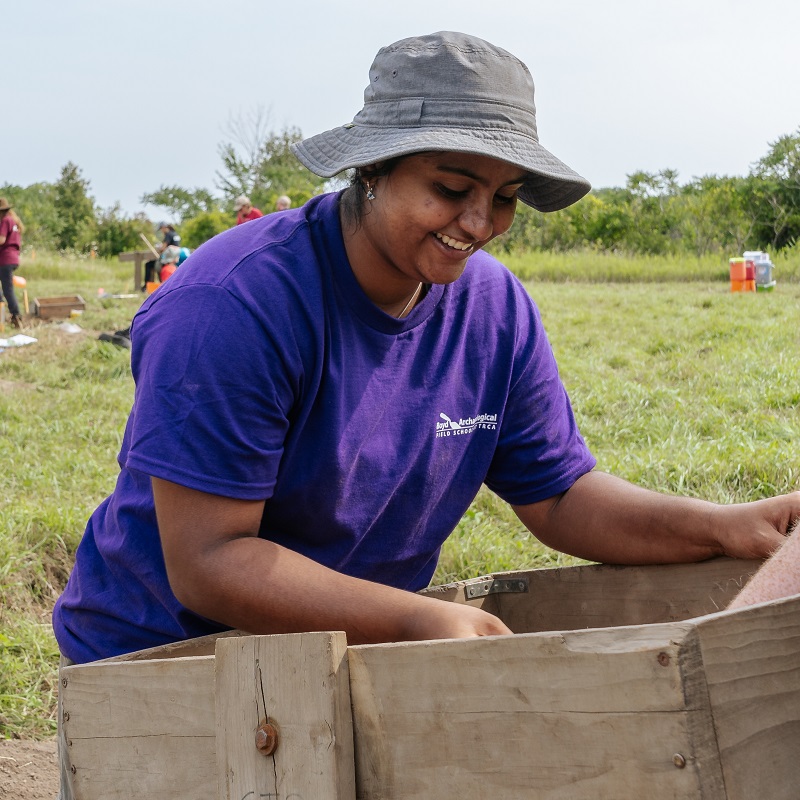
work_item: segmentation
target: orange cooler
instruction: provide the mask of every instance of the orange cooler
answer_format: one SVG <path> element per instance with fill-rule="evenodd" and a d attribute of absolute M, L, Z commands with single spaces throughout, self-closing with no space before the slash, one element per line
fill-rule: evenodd
<path fill-rule="evenodd" d="M 730 258 L 729 262 L 730 268 L 730 281 L 742 281 L 746 280 L 746 262 L 744 258 L 737 257 L 739 258 Z"/>
<path fill-rule="evenodd" d="M 730 281 L 732 292 L 737 292 L 756 291 L 755 278 L 755 262 L 741 257 L 729 258 Z"/>

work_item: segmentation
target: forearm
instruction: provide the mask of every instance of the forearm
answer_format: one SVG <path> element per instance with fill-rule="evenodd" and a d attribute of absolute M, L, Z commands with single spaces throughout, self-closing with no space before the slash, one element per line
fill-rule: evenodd
<path fill-rule="evenodd" d="M 781 545 L 792 523 L 800 514 L 800 491 L 747 503 L 721 505 L 702 500 L 662 494 L 637 487 L 623 480 L 595 470 L 578 479 L 569 490 L 557 497 L 527 506 L 515 507 L 516 512 L 532 533 L 553 548 L 590 560 L 622 564 L 648 564 L 698 561 L 718 555 L 740 558 L 767 558 Z"/>
<path fill-rule="evenodd" d="M 695 499 L 664 495 L 647 490 L 605 473 L 594 471 L 583 476 L 552 505 L 545 520 L 534 533 L 547 545 L 585 559 L 607 563 L 628 564 L 668 563 L 697 561 L 721 554 L 722 550 L 713 534 L 712 518 L 717 507 L 712 503 Z"/>
<path fill-rule="evenodd" d="M 407 592 L 340 574 L 294 552 L 266 540 L 248 536 L 230 540 L 206 551 L 170 575 L 170 581 L 179 600 L 194 612 L 235 628 L 258 634 L 297 632 L 316 630 L 345 630 L 350 643 L 366 643 L 411 639 L 416 615 L 424 612 L 436 601 Z"/>
<path fill-rule="evenodd" d="M 509 629 L 495 617 L 471 606 L 441 601 L 344 575 L 258 536 L 264 508 L 264 501 L 244 501 L 204 493 L 153 477 L 152 482 L 162 548 L 170 585 L 177 599 L 190 610 L 231 627 L 262 634 L 328 630 L 345 630 L 351 643 L 448 638 L 509 634 Z"/>
<path fill-rule="evenodd" d="M 550 547 L 588 560 L 620 564 L 650 564 L 687 562 L 703 560 L 724 553 L 717 528 L 720 506 L 703 500 L 661 494 L 641 488 L 607 473 L 593 471 L 579 478 L 567 492 L 551 501 L 514 509 L 536 537 Z"/>

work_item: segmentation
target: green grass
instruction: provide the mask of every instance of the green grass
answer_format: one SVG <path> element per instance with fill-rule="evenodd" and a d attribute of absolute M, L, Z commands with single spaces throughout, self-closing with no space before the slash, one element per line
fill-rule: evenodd
<path fill-rule="evenodd" d="M 655 489 L 702 496 L 719 501 L 746 500 L 797 487 L 800 471 L 795 444 L 800 440 L 800 304 L 800 285 L 790 284 L 773 294 L 731 294 L 726 287 L 694 284 L 661 284 L 652 286 L 634 285 L 609 290 L 606 286 L 580 287 L 548 285 L 531 289 L 542 300 L 545 323 L 550 330 L 564 381 L 571 393 L 585 438 L 599 459 L 599 467 Z"/>
<path fill-rule="evenodd" d="M 796 444 L 800 437 L 800 282 L 788 280 L 789 266 L 776 267 L 777 291 L 767 294 L 730 294 L 726 281 L 714 276 L 696 280 L 694 263 L 666 265 L 679 276 L 669 284 L 648 281 L 655 263 L 620 258 L 606 262 L 607 269 L 639 278 L 613 283 L 592 282 L 554 271 L 557 281 L 542 278 L 543 254 L 509 262 L 523 274 L 536 275 L 528 287 L 539 305 L 582 431 L 603 469 L 657 490 L 684 493 L 726 502 L 754 499 L 798 487 L 800 468 Z M 78 293 L 88 302 L 86 311 L 77 321 L 84 333 L 69 334 L 56 321 L 25 331 L 38 338 L 37 344 L 0 353 L 0 466 L 6 496 L 0 511 L 0 736 L 46 737 L 54 731 L 54 687 L 58 657 L 48 615 L 67 577 L 86 520 L 99 501 L 113 489 L 117 473 L 116 456 L 133 393 L 128 352 L 97 340 L 98 333 L 127 326 L 141 299 L 98 299 L 98 287 L 116 295 L 133 292 L 132 265 L 113 262 L 39 257 L 19 270 L 28 280 L 29 298 Z M 541 546 L 526 533 L 509 508 L 487 491 L 482 491 L 444 548 L 434 582 L 441 583 L 501 570 L 566 564 L 574 561 Z M 570 257 L 558 257 L 548 263 L 565 265 Z"/>
<path fill-rule="evenodd" d="M 76 320 L 84 332 L 71 335 L 60 328 L 64 321 L 30 325 L 24 332 L 39 339 L 36 344 L 0 352 L 0 459 L 5 501 L 0 508 L 0 737 L 46 735 L 54 730 L 54 685 L 58 655 L 50 625 L 50 611 L 67 578 L 79 538 L 92 509 L 113 487 L 117 472 L 116 457 L 126 416 L 133 399 L 129 352 L 97 340 L 98 332 L 125 328 L 142 299 L 98 300 L 97 288 L 116 294 L 132 293 L 133 266 L 96 261 L 48 257 L 24 264 L 18 272 L 26 276 L 31 309 L 35 298 L 79 294 L 88 302 L 86 312 Z M 0 338 L 17 333 L 7 328 Z"/>
<path fill-rule="evenodd" d="M 513 255 L 500 255 L 501 260 L 523 280 L 562 282 L 620 283 L 713 282 L 729 283 L 728 256 L 709 255 L 701 257 L 659 256 L 620 256 L 609 253 L 588 250 L 565 252 L 536 252 Z M 774 264 L 774 278 L 783 284 L 800 281 L 800 244 L 792 249 L 772 257 Z M 730 256 L 741 255 L 730 252 Z"/>
<path fill-rule="evenodd" d="M 730 294 L 727 284 L 702 283 L 628 284 L 540 283 L 529 283 L 529 290 L 538 303 L 583 435 L 598 460 L 598 468 L 654 490 L 701 497 L 720 502 L 742 502 L 800 488 L 800 284 L 783 284 L 773 293 Z M 446 582 L 487 571 L 574 562 L 565 556 L 551 553 L 531 539 L 508 508 L 484 491 L 444 546 L 435 581 Z"/>

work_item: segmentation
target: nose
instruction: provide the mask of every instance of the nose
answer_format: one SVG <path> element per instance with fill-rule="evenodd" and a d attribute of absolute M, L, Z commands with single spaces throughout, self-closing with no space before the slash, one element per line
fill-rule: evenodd
<path fill-rule="evenodd" d="M 491 199 L 487 202 L 484 198 L 474 198 L 464 209 L 459 218 L 459 223 L 465 232 L 477 241 L 490 238 L 494 229 L 493 206 Z"/>

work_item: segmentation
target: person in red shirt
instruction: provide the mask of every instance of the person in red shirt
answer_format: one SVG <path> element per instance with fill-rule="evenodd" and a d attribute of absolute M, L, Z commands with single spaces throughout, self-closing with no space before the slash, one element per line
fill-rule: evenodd
<path fill-rule="evenodd" d="M 176 270 L 182 255 L 180 246 L 171 245 L 166 248 L 162 254 L 160 260 L 161 267 L 159 275 L 161 283 L 164 283 Z"/>
<path fill-rule="evenodd" d="M 262 217 L 263 213 L 257 208 L 253 206 L 249 198 L 245 195 L 240 195 L 234 202 L 234 208 L 237 212 L 237 216 L 236 225 Z"/>
<path fill-rule="evenodd" d="M 21 234 L 24 228 L 21 221 L 5 198 L 0 198 L 0 288 L 0 301 L 5 298 L 10 314 L 10 322 L 13 327 L 20 328 L 22 324 L 22 320 L 19 307 L 13 287 L 13 272 L 18 268 L 20 260 Z"/>

